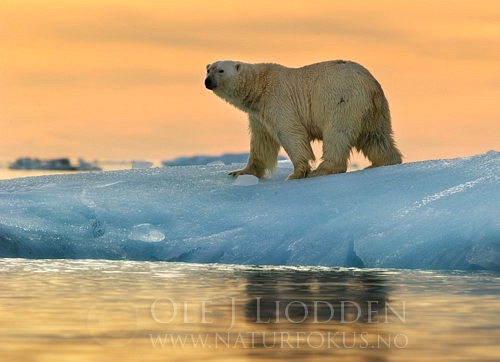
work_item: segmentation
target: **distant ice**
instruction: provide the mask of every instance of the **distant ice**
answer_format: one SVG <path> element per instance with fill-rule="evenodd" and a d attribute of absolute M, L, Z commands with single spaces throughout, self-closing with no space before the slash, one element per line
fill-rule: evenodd
<path fill-rule="evenodd" d="M 22 157 L 24 158 L 19 158 L 13 163 L 9 165 L 9 168 L 15 170 L 48 170 L 71 171 L 100 171 L 101 169 L 95 162 L 91 163 L 86 161 L 82 159 L 78 159 L 78 166 L 72 165 L 69 158 L 60 158 L 43 160 L 36 158 Z"/>
<path fill-rule="evenodd" d="M 178 166 L 201 165 L 230 165 L 234 163 L 246 163 L 248 159 L 249 153 L 232 154 L 234 153 L 227 153 L 219 156 L 209 156 L 201 155 L 190 157 L 179 157 L 173 160 L 164 161 L 162 162 L 164 166 Z M 285 157 L 279 156 L 279 159 L 282 160 L 286 159 Z"/>
<path fill-rule="evenodd" d="M 139 162 L 133 162 L 132 165 L 132 169 L 145 169 L 149 168 L 154 164 L 151 162 L 145 161 L 141 161 Z"/>
<path fill-rule="evenodd" d="M 500 270 L 500 152 L 491 152 L 471 157 L 411 163 L 302 180 L 284 181 L 290 172 L 289 164 L 281 163 L 273 176 L 249 187 L 234 187 L 236 181 L 227 173 L 235 168 L 231 165 L 151 168 L 0 180 L 0 257 L 47 258 L 77 258 L 179 261 L 205 263 L 341 266 L 433 269 Z"/>
<path fill-rule="evenodd" d="M 288 159 L 286 160 L 282 160 L 278 161 L 277 168 L 288 169 L 293 169 L 294 167 L 292 162 L 290 162 L 292 161 Z"/>

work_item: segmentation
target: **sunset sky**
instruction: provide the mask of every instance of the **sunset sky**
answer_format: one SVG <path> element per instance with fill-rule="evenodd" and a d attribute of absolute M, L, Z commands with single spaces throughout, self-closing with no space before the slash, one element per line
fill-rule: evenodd
<path fill-rule="evenodd" d="M 274 62 L 294 67 L 325 60 L 344 59 L 357 61 L 369 69 L 382 85 L 391 106 L 395 138 L 407 162 L 429 159 L 467 156 L 500 149 L 500 2 L 480 0 L 407 1 L 403 0 L 350 1 L 267 1 L 167 1 L 132 0 L 106 1 L 77 0 L 51 1 L 1 0 L 0 5 L 0 157 L 56 157 L 169 159 L 177 156 L 249 151 L 246 115 L 221 100 L 204 88 L 205 65 L 219 59 L 231 59 L 249 62 Z"/>

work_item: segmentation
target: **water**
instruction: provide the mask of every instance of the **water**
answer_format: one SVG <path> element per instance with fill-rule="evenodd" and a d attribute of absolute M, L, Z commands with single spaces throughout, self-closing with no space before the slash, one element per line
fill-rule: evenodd
<path fill-rule="evenodd" d="M 318 361 L 499 361 L 500 321 L 497 316 L 500 303 L 500 274 L 488 272 L 451 272 L 379 269 L 359 269 L 304 267 L 269 267 L 92 260 L 46 260 L 0 259 L 0 361 L 7 361 L 203 361 L 271 361 L 275 360 Z"/>

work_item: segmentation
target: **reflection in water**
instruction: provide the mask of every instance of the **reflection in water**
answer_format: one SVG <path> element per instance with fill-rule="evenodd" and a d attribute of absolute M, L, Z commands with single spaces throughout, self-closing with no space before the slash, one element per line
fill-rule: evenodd
<path fill-rule="evenodd" d="M 275 360 L 346 361 L 488 361 L 500 360 L 497 344 L 500 337 L 500 326 L 497 316 L 500 299 L 500 274 L 484 272 L 424 272 L 420 271 L 282 267 L 248 267 L 244 266 L 85 260 L 42 260 L 0 259 L 0 361 L 101 360 L 146 361 L 271 361 Z"/>
<path fill-rule="evenodd" d="M 394 315 L 398 316 L 400 324 L 405 322 L 405 303 L 400 303 L 401 310 L 397 310 L 388 301 L 389 288 L 385 285 L 383 276 L 374 272 L 359 273 L 343 270 L 297 270 L 265 271 L 250 273 L 247 277 L 247 302 L 245 306 L 247 322 L 261 327 L 261 348 L 280 348 L 282 355 L 288 359 L 293 358 L 304 359 L 311 355 L 318 357 L 322 355 L 332 357 L 344 355 L 344 350 L 354 349 L 358 350 L 373 349 L 370 353 L 359 353 L 357 361 L 385 361 L 390 347 L 395 343 L 406 344 L 405 335 L 400 335 L 395 341 L 386 327 L 388 323 L 394 322 Z M 262 351 L 251 351 L 258 355 Z"/>

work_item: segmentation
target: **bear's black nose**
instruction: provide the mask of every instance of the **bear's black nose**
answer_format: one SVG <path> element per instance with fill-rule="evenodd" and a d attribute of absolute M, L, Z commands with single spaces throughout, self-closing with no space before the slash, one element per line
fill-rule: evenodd
<path fill-rule="evenodd" d="M 213 87 L 213 86 L 212 82 L 210 78 L 206 78 L 205 80 L 205 84 L 206 88 L 211 90 Z"/>

